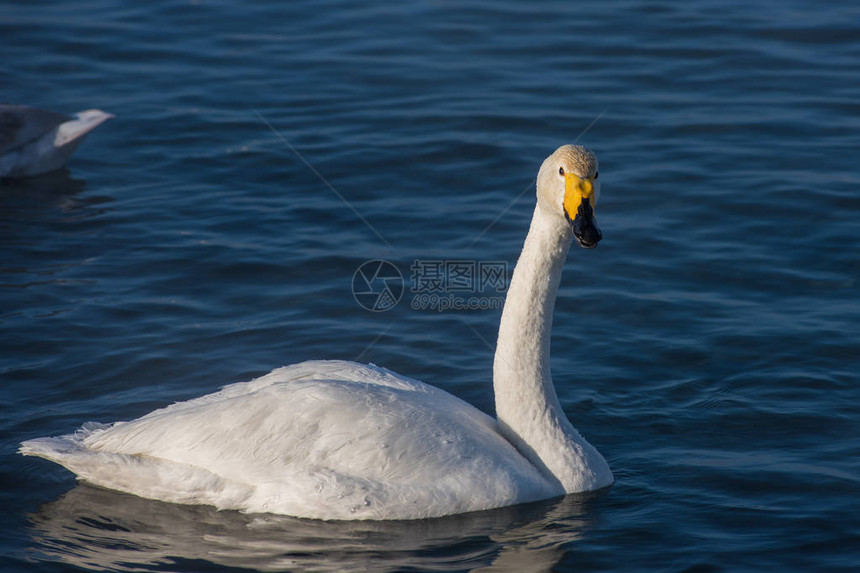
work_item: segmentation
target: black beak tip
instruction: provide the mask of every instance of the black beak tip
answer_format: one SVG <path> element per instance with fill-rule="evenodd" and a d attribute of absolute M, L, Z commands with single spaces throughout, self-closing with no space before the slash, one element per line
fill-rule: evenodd
<path fill-rule="evenodd" d="M 581 239 L 577 236 L 577 241 L 580 247 L 587 249 L 591 249 L 595 248 L 598 244 L 598 242 L 597 241 L 591 242 Z"/>
<path fill-rule="evenodd" d="M 583 248 L 590 249 L 595 248 L 602 238 L 602 234 L 595 222 L 593 210 L 587 199 L 583 201 L 572 223 L 573 233 L 579 245 Z"/>

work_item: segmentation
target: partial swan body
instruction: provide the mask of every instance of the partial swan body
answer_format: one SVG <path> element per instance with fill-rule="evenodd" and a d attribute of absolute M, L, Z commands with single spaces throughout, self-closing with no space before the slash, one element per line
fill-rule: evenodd
<path fill-rule="evenodd" d="M 73 117 L 50 111 L 16 105 L 0 105 L 0 177 L 28 177 L 42 174 L 61 168 L 92 130 L 114 116 L 100 110 L 93 109 L 80 112 Z"/>
<path fill-rule="evenodd" d="M 496 420 L 445 391 L 379 367 L 343 361 L 311 361 L 281 368 L 253 381 L 226 386 L 219 392 L 157 410 L 137 420 L 109 425 L 87 424 L 74 434 L 25 441 L 19 452 L 55 461 L 91 483 L 153 499 L 252 512 L 266 512 L 321 519 L 418 519 L 489 509 L 597 489 L 611 484 L 614 478 L 605 460 L 571 425 L 560 406 L 549 371 L 549 344 L 555 295 L 568 249 L 573 240 L 590 249 L 601 239 L 592 214 L 599 194 L 596 157 L 585 147 L 565 145 L 544 161 L 537 180 L 537 205 L 523 250 L 513 275 L 502 316 L 494 365 Z"/>

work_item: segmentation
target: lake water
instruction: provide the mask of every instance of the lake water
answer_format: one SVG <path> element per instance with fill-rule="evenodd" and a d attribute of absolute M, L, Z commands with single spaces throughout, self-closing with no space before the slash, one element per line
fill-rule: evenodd
<path fill-rule="evenodd" d="M 92 134 L 63 171 L 33 180 L 0 183 L 0 505 L 0 570 L 49 572 L 84 569 L 128 571 L 855 571 L 860 565 L 860 234 L 860 9 L 855 2 L 605 2 L 589 7 L 551 2 L 294 2 L 0 0 L 0 99 L 68 113 L 97 106 L 118 116 Z M 171 505 L 81 485 L 61 466 L 15 454 L 21 440 L 70 432 L 85 422 L 125 420 L 307 358 L 343 358 L 375 363 L 437 385 L 492 414 L 491 367 L 499 310 L 493 285 L 448 284 L 443 294 L 477 300 L 472 309 L 445 309 L 422 280 L 437 263 L 500 263 L 509 274 L 522 245 L 534 204 L 533 181 L 541 160 L 560 144 L 577 140 L 598 153 L 603 194 L 597 212 L 605 240 L 594 251 L 570 250 L 554 320 L 552 367 L 562 406 L 575 425 L 607 458 L 618 480 L 608 491 L 482 513 L 406 523 L 329 523 Z M 367 311 L 353 293 L 357 268 L 371 260 L 389 261 L 403 277 L 399 303 L 384 311 Z"/>

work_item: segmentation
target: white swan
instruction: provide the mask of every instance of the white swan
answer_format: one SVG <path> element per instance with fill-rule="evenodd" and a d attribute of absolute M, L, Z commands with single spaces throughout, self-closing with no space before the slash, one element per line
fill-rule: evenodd
<path fill-rule="evenodd" d="M 432 517 L 499 507 L 601 488 L 614 480 L 606 461 L 571 425 L 560 406 L 550 376 L 549 357 L 552 314 L 563 263 L 574 236 L 582 247 L 594 247 L 600 239 L 592 211 L 599 194 L 596 157 L 585 147 L 565 145 L 544 161 L 537 178 L 537 205 L 523 250 L 513 275 L 501 321 L 494 367 L 494 383 L 498 421 L 443 390 L 375 366 L 342 361 L 312 361 L 281 368 L 251 382 L 228 385 L 219 392 L 157 410 L 139 419 L 107 426 L 88 424 L 73 435 L 25 441 L 19 451 L 60 463 L 88 482 L 150 498 L 253 512 L 267 512 L 322 519 L 407 519 Z"/>
<path fill-rule="evenodd" d="M 61 168 L 82 142 L 88 133 L 114 116 L 100 110 L 93 109 L 80 112 L 74 118 L 59 113 L 16 105 L 0 105 L 0 177 L 25 177 L 38 175 Z"/>

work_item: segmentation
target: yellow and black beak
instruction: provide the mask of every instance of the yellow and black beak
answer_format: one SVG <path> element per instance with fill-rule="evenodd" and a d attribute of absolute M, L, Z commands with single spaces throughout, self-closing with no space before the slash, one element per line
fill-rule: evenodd
<path fill-rule="evenodd" d="M 596 224 L 594 216 L 594 208 L 596 201 L 593 178 L 581 178 L 571 173 L 565 173 L 565 191 L 563 203 L 563 207 L 566 217 L 570 223 L 577 241 L 582 248 L 594 248 L 602 238 L 602 234 Z"/>

